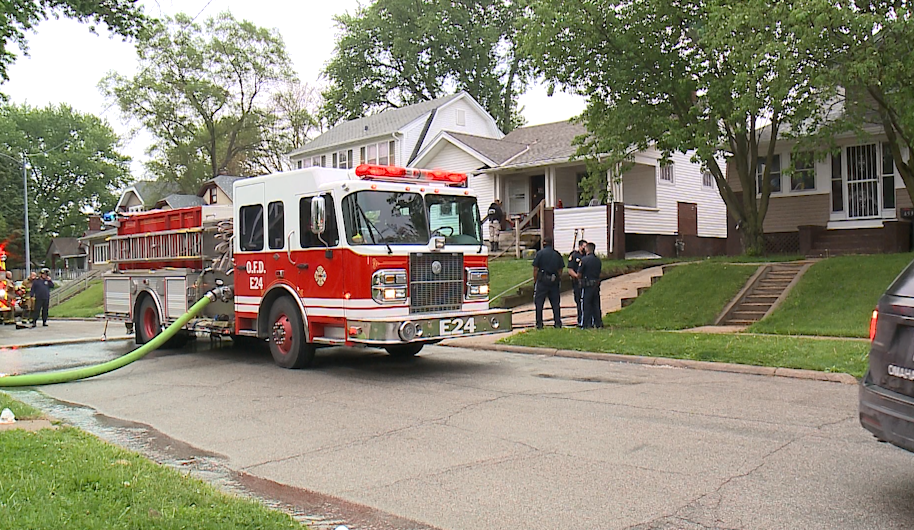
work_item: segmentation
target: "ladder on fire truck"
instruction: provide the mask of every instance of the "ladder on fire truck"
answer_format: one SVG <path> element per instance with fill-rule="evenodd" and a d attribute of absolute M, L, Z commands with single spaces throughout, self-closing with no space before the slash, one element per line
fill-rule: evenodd
<path fill-rule="evenodd" d="M 183 229 L 117 236 L 109 237 L 110 249 L 110 261 L 118 263 L 129 263 L 160 262 L 174 260 L 201 260 L 203 256 L 203 228 L 189 228 Z"/>

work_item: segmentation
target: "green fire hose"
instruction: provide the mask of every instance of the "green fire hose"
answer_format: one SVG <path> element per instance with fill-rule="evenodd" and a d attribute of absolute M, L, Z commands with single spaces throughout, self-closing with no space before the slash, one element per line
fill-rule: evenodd
<path fill-rule="evenodd" d="M 221 287 L 209 292 L 192 306 L 186 313 L 147 343 L 136 349 L 116 359 L 95 365 L 60 371 L 18 375 L 0 377 L 0 387 L 14 387 L 47 385 L 74 381 L 100 375 L 120 368 L 140 359 L 150 352 L 155 350 L 169 340 L 206 306 L 220 296 L 225 289 Z"/>

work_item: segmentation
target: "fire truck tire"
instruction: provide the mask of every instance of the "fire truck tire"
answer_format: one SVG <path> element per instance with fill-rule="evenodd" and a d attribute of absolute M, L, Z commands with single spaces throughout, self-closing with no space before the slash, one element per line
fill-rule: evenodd
<path fill-rule="evenodd" d="M 135 327 L 136 331 L 135 338 L 137 344 L 145 344 L 161 332 L 161 319 L 156 306 L 151 296 L 145 295 L 140 303 L 136 312 L 136 316 Z"/>
<path fill-rule="evenodd" d="M 423 343 L 419 343 L 415 344 L 411 344 L 395 346 L 390 346 L 385 348 L 389 355 L 396 358 L 408 358 L 417 355 L 422 349 L 424 345 Z"/>
<path fill-rule="evenodd" d="M 299 310 L 290 298 L 284 296 L 277 299 L 270 308 L 269 317 L 270 328 L 269 333 L 269 347 L 275 363 L 283 368 L 296 369 L 305 367 L 311 364 L 314 358 L 316 349 L 313 344 L 306 342 L 303 323 Z"/>

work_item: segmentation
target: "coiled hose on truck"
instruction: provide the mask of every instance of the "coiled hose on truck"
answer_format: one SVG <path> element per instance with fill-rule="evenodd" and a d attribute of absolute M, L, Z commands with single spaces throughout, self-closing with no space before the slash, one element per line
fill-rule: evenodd
<path fill-rule="evenodd" d="M 205 307 L 220 296 L 226 288 L 220 287 L 208 292 L 185 313 L 163 331 L 145 344 L 134 350 L 116 359 L 95 365 L 60 371 L 17 375 L 0 377 L 0 387 L 11 387 L 36 386 L 63 383 L 96 376 L 113 371 L 140 359 L 150 352 L 161 346 L 170 339 Z"/>

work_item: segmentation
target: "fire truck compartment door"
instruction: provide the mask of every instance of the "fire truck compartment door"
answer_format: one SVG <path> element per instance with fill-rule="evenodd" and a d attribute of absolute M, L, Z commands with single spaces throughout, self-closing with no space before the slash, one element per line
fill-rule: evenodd
<path fill-rule="evenodd" d="M 112 313 L 129 315 L 131 311 L 131 280 L 128 278 L 106 278 L 105 283 L 104 292 L 105 296 L 104 303 L 106 313 Z"/>

